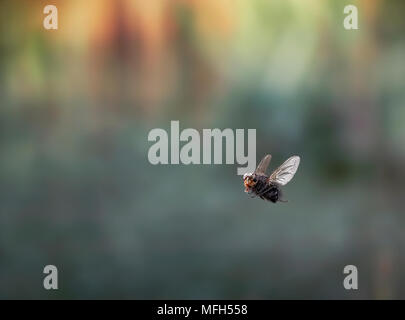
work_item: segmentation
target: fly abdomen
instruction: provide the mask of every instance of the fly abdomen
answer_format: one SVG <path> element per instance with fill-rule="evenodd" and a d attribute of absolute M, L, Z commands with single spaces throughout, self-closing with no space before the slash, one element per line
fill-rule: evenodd
<path fill-rule="evenodd" d="M 271 184 L 269 190 L 266 192 L 261 196 L 262 198 L 272 202 L 275 203 L 279 200 L 280 196 L 280 190 L 277 185 L 275 185 Z"/>

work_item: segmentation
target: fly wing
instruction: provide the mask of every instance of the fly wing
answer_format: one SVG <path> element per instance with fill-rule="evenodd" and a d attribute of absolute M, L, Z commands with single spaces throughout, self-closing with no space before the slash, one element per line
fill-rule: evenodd
<path fill-rule="evenodd" d="M 300 161 L 300 157 L 296 156 L 293 156 L 288 159 L 278 168 L 271 174 L 268 180 L 269 182 L 273 182 L 282 186 L 286 185 L 294 176 L 298 168 Z"/>
<path fill-rule="evenodd" d="M 261 160 L 255 171 L 256 174 L 261 175 L 265 175 L 265 173 L 269 165 L 271 159 L 271 155 L 268 154 Z"/>

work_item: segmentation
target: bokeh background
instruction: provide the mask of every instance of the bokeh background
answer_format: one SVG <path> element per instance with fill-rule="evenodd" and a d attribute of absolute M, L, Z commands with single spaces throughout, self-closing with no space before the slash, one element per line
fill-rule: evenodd
<path fill-rule="evenodd" d="M 10 1 L 0 1 L 0 298 L 83 299 L 89 298 L 140 299 L 156 298 L 337 299 L 372 299 L 405 298 L 404 168 L 405 152 L 405 38 L 404 1 L 270 0 L 94 0 Z M 272 169 L 294 153 L 303 157 L 295 180 L 284 188 L 288 203 L 275 205 L 247 197 L 235 165 L 151 165 L 148 161 L 148 132 L 154 128 L 170 129 L 170 120 L 179 120 L 181 128 L 253 128 L 257 130 L 257 161 L 266 153 L 273 154 Z M 43 290 L 43 267 L 49 263 L 59 267 L 59 291 Z M 359 30 L 348 31 L 343 28 L 343 7 L 351 3 L 359 8 Z M 48 3 L 58 6 L 59 30 L 48 31 L 43 28 L 43 9 Z M 359 268 L 359 291 L 345 291 L 343 268 L 350 263 Z"/>

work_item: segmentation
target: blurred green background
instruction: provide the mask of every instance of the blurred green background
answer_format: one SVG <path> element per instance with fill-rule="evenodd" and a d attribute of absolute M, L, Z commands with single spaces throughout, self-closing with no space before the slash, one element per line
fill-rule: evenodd
<path fill-rule="evenodd" d="M 405 152 L 405 38 L 404 1 L 272 0 L 162 0 L 10 1 L 0 1 L 0 298 L 172 298 L 241 298 L 252 299 L 294 298 L 372 299 L 405 298 L 404 168 Z M 273 155 L 271 170 L 295 153 L 303 158 L 295 180 L 283 189 L 288 203 L 273 204 L 246 196 L 236 165 L 151 165 L 148 161 L 148 132 L 154 128 L 170 129 L 170 120 L 179 120 L 181 128 L 257 128 L 257 161 L 267 152 Z M 346 31 L 343 27 L 343 7 L 349 3 L 359 7 L 359 30 Z M 43 268 L 52 263 L 59 269 L 59 291 L 43 290 Z M 43 7 L 49 3 L 58 6 L 59 30 L 48 31 L 43 28 Z M 358 266 L 359 291 L 345 291 L 343 267 L 350 264 Z"/>

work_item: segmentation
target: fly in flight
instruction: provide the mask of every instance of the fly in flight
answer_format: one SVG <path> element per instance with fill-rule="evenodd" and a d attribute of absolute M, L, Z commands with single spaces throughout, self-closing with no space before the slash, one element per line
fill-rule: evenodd
<path fill-rule="evenodd" d="M 281 199 L 281 191 L 280 187 L 286 185 L 294 176 L 298 168 L 300 161 L 300 157 L 296 156 L 293 156 L 288 159 L 269 176 L 266 175 L 266 170 L 269 165 L 271 159 L 271 155 L 266 155 L 261 161 L 253 173 L 246 173 L 243 177 L 245 192 L 254 196 L 251 197 L 256 197 L 276 203 L 277 201 L 286 202 Z"/>

